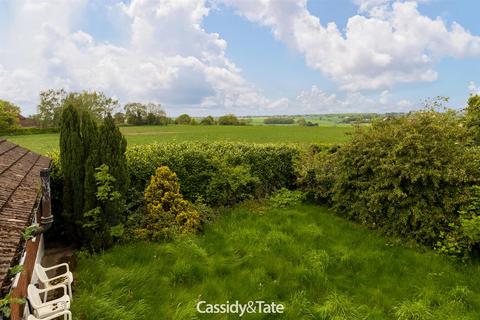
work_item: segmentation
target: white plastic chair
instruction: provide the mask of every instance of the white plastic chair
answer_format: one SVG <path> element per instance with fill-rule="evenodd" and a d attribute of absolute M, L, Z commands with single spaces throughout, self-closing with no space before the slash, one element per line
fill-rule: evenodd
<path fill-rule="evenodd" d="M 66 311 L 70 309 L 70 299 L 67 293 L 66 286 L 62 284 L 54 286 L 44 289 L 39 289 L 32 284 L 30 284 L 27 289 L 28 295 L 28 299 L 31 305 L 34 310 L 34 316 L 38 318 L 43 319 L 56 315 L 62 311 Z M 63 289 L 63 295 L 59 298 L 48 301 L 48 293 L 59 289 Z M 43 293 L 43 299 L 40 297 Z"/>
<path fill-rule="evenodd" d="M 46 268 L 37 263 L 35 266 L 35 271 L 40 281 L 47 289 L 60 284 L 64 284 L 68 289 L 68 293 L 71 300 L 73 300 L 71 285 L 73 281 L 73 275 L 70 271 L 67 263 L 63 263 L 61 264 Z M 53 277 L 48 277 L 47 272 L 53 270 L 61 268 L 62 266 L 66 269 L 64 273 L 58 275 Z"/>
<path fill-rule="evenodd" d="M 49 316 L 45 318 L 40 318 L 42 319 L 37 318 L 33 315 L 29 315 L 27 319 L 28 320 L 50 320 L 59 319 L 68 320 L 72 320 L 72 316 L 71 312 L 67 310 L 68 311 L 62 311 L 58 313 L 51 316 Z M 61 317 L 63 318 L 60 318 Z"/>

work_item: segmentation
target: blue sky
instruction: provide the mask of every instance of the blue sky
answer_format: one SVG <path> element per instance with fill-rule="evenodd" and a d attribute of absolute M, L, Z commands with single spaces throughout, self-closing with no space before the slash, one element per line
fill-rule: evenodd
<path fill-rule="evenodd" d="M 133 101 L 162 103 L 171 116 L 186 112 L 196 115 L 235 113 L 239 115 L 406 111 L 419 108 L 424 99 L 439 95 L 451 97 L 450 107 L 462 108 L 469 95 L 480 91 L 480 26 L 476 16 L 480 9 L 480 1 L 426 0 L 419 1 L 369 0 L 179 0 L 175 1 L 159 0 L 106 1 L 94 0 L 0 0 L 0 97 L 21 105 L 24 114 L 34 114 L 40 91 L 51 88 L 64 88 L 68 90 L 101 90 L 125 103 Z"/>

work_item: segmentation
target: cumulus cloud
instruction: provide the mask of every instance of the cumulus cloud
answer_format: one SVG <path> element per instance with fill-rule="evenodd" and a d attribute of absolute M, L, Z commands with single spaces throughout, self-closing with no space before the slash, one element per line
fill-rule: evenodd
<path fill-rule="evenodd" d="M 409 100 L 391 101 L 391 93 L 387 90 L 382 91 L 380 94 L 369 97 L 357 92 L 347 92 L 340 95 L 333 93 L 327 93 L 317 86 L 313 86 L 308 90 L 302 91 L 296 98 L 294 104 L 296 110 L 301 110 L 301 113 L 312 114 L 319 114 L 338 113 L 338 109 L 346 113 L 373 112 L 381 113 L 384 112 L 405 112 L 413 109 L 414 105 Z"/>
<path fill-rule="evenodd" d="M 95 89 L 117 97 L 123 101 L 157 101 L 165 104 L 174 114 L 182 109 L 215 110 L 219 113 L 234 112 L 240 109 L 261 108 L 272 102 L 263 96 L 241 76 L 241 71 L 224 55 L 227 43 L 215 33 L 208 33 L 202 27 L 202 21 L 209 11 L 203 0 L 133 0 L 129 4 L 109 2 L 108 8 L 111 19 L 127 26 L 125 35 L 128 40 L 124 46 L 98 41 L 90 34 L 75 27 L 85 13 L 87 0 L 12 0 L 10 3 L 14 22 L 8 27 L 6 40 L 0 51 L 0 97 L 28 107 L 27 113 L 32 113 L 37 102 L 39 91 L 51 88 L 64 88 L 70 90 Z"/>
<path fill-rule="evenodd" d="M 389 88 L 397 83 L 419 82 L 429 82 L 437 79 L 438 75 L 434 68 L 436 62 L 445 57 L 457 57 L 480 56 L 480 37 L 473 35 L 456 22 L 448 26 L 441 18 L 432 19 L 418 12 L 418 1 L 366 0 L 354 0 L 359 7 L 359 14 L 349 18 L 345 30 L 341 31 L 335 23 L 322 24 L 318 17 L 311 14 L 307 8 L 307 0 L 284 0 L 280 1 L 270 0 L 217 0 L 235 8 L 238 14 L 249 20 L 271 28 L 274 36 L 296 50 L 304 54 L 307 65 L 320 71 L 341 85 L 342 89 L 353 91 L 369 89 L 375 90 Z"/>
<path fill-rule="evenodd" d="M 470 81 L 469 84 L 468 89 L 470 94 L 473 95 L 480 95 L 480 89 L 474 81 Z"/>

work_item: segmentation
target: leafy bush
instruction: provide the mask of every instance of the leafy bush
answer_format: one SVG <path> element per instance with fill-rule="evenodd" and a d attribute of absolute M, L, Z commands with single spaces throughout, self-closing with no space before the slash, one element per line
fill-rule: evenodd
<path fill-rule="evenodd" d="M 218 118 L 218 124 L 221 125 L 240 125 L 242 124 L 236 116 L 232 114 L 228 114 Z"/>
<path fill-rule="evenodd" d="M 17 127 L 19 128 L 14 128 L 6 130 L 1 129 L 0 132 L 0 136 L 8 136 L 25 135 L 42 134 L 53 133 L 57 133 L 59 132 L 59 128 L 41 128 L 31 127 L 27 128 Z"/>
<path fill-rule="evenodd" d="M 295 122 L 294 118 L 290 117 L 269 117 L 264 119 L 264 124 L 294 124 Z"/>
<path fill-rule="evenodd" d="M 144 198 L 145 198 L 147 214 L 145 218 L 143 228 L 138 229 L 136 233 L 139 238 L 144 238 L 154 240 L 158 240 L 173 237 L 176 233 L 184 234 L 197 232 L 200 228 L 200 217 L 198 213 L 188 201 L 184 200 L 181 194 L 177 176 L 167 166 L 162 166 L 157 169 L 145 191 Z"/>
<path fill-rule="evenodd" d="M 182 143 L 166 143 L 135 146 L 127 150 L 127 161 L 132 183 L 136 190 L 143 190 L 148 179 L 160 165 L 167 166 L 177 174 L 181 187 L 181 193 L 188 199 L 194 202 L 197 198 L 201 198 L 209 205 L 222 205 L 247 198 L 267 195 L 282 187 L 291 188 L 295 182 L 295 176 L 293 168 L 294 161 L 299 151 L 295 146 L 281 145 L 236 143 L 210 143 L 184 142 Z M 228 178 L 228 183 L 220 180 Z M 230 185 L 225 190 L 225 184 Z"/>
<path fill-rule="evenodd" d="M 285 188 L 282 188 L 276 192 L 271 196 L 269 200 L 273 207 L 281 208 L 285 208 L 295 206 L 301 204 L 305 200 L 306 196 L 303 192 L 298 190 L 292 191 Z"/>
<path fill-rule="evenodd" d="M 330 150 L 330 154 L 310 154 L 310 165 L 296 167 L 300 173 L 300 182 L 309 190 L 313 190 L 317 198 L 326 198 L 332 202 L 336 211 L 351 219 L 375 228 L 379 228 L 389 235 L 399 235 L 429 245 L 434 245 L 446 235 L 454 236 L 452 226 L 460 225 L 460 209 L 468 201 L 470 186 L 479 182 L 479 149 L 466 147 L 468 136 L 466 128 L 462 125 L 458 116 L 453 112 L 437 112 L 429 109 L 403 116 L 374 121 L 371 127 L 359 127 L 351 140 L 337 150 Z"/>

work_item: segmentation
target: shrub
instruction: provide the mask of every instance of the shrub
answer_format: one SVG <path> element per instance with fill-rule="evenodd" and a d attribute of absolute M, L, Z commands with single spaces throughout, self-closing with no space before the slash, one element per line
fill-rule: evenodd
<path fill-rule="evenodd" d="M 241 124 L 239 120 L 235 115 L 231 114 L 227 114 L 218 118 L 218 124 L 221 125 L 239 125 Z"/>
<path fill-rule="evenodd" d="M 188 201 L 184 200 L 181 194 L 177 176 L 167 166 L 162 166 L 157 169 L 145 191 L 144 195 L 147 213 L 145 219 L 143 228 L 138 229 L 137 234 L 140 238 L 145 238 L 155 240 L 170 238 L 178 233 L 182 234 L 193 233 L 197 232 L 200 228 L 200 218 L 198 213 Z"/>
<path fill-rule="evenodd" d="M 264 119 L 264 124 L 294 124 L 295 122 L 295 120 L 293 118 L 289 117 L 269 117 Z"/>
<path fill-rule="evenodd" d="M 229 166 L 224 162 L 218 159 L 218 169 L 217 174 L 213 175 L 207 189 L 206 197 L 213 203 L 217 205 L 231 205 L 253 197 L 259 183 L 258 177 L 252 175 L 249 167 L 244 165 Z"/>
<path fill-rule="evenodd" d="M 295 206 L 301 204 L 305 199 L 305 193 L 298 190 L 292 191 L 285 188 L 282 188 L 276 192 L 271 196 L 269 200 L 273 207 L 281 208 L 285 208 Z"/>
<path fill-rule="evenodd" d="M 179 116 L 175 119 L 175 124 L 183 125 L 187 125 L 192 124 L 193 118 L 192 118 L 187 114 L 183 114 Z"/>
<path fill-rule="evenodd" d="M 149 178 L 160 165 L 168 166 L 177 174 L 181 185 L 181 191 L 185 198 L 194 201 L 200 197 L 209 205 L 220 205 L 225 204 L 224 184 L 220 180 L 228 176 L 230 180 L 228 183 L 231 187 L 228 192 L 235 202 L 250 197 L 267 195 L 282 187 L 291 188 L 295 182 L 295 176 L 293 168 L 294 160 L 298 154 L 298 147 L 286 145 L 257 144 L 216 142 L 212 143 L 184 142 L 182 143 L 168 143 L 134 146 L 127 151 L 127 161 L 132 183 L 136 190 L 143 190 Z M 255 184 L 249 175 L 258 181 Z M 235 189 L 235 194 L 230 193 Z M 225 168 L 230 168 L 224 172 Z"/>
<path fill-rule="evenodd" d="M 424 244 L 433 245 L 445 235 L 453 231 L 451 226 L 460 224 L 459 210 L 467 202 L 470 186 L 478 183 L 479 153 L 476 148 L 467 148 L 467 131 L 455 113 L 426 110 L 402 116 L 373 121 L 372 127 L 359 127 L 351 140 L 337 150 L 331 150 L 331 155 L 313 155 L 313 172 L 301 176 L 306 185 L 313 188 L 318 185 L 317 197 L 328 197 L 337 212 L 371 227 L 380 229 L 389 235 L 398 235 L 415 240 Z"/>
<path fill-rule="evenodd" d="M 214 125 L 215 123 L 215 119 L 211 116 L 210 115 L 204 118 L 200 121 L 200 124 L 205 125 Z"/>

